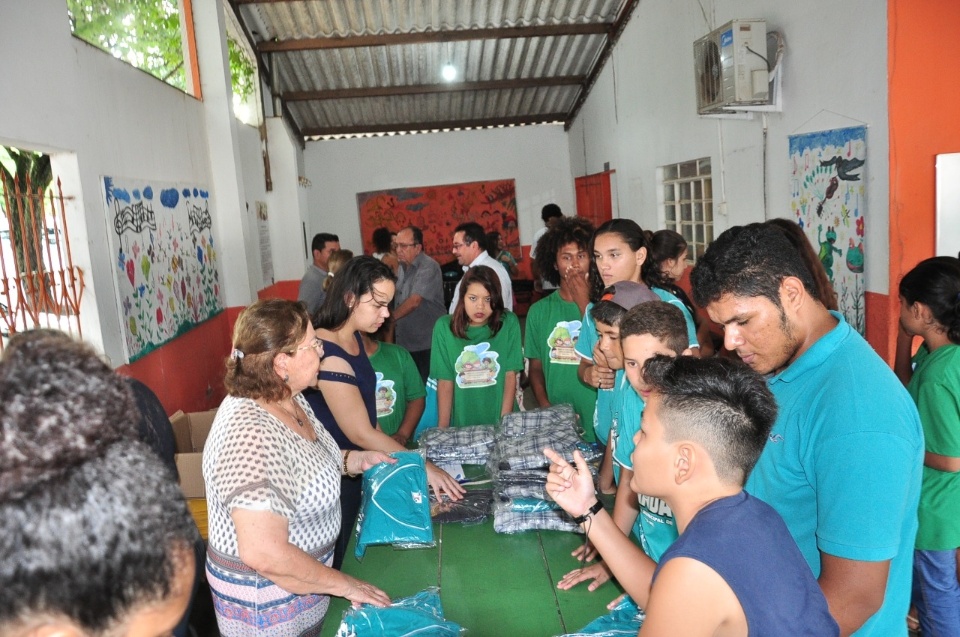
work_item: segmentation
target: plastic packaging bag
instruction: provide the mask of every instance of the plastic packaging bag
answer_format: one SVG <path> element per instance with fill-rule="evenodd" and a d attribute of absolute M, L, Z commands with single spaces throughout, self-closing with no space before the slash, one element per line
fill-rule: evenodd
<path fill-rule="evenodd" d="M 589 635 L 596 637 L 635 637 L 639 631 L 645 617 L 644 613 L 629 596 L 625 596 L 617 606 L 607 614 L 599 617 L 591 622 L 578 632 L 564 635 L 560 637 L 583 637 Z"/>
<path fill-rule="evenodd" d="M 443 523 L 477 524 L 487 519 L 491 513 L 493 493 L 491 489 L 474 489 L 466 492 L 461 500 L 454 501 L 444 494 L 439 501 L 435 495 L 431 494 L 431 515 L 434 522 Z"/>
<path fill-rule="evenodd" d="M 463 464 L 472 464 L 481 465 L 486 463 L 494 443 L 495 433 L 495 427 L 488 425 L 478 425 L 465 427 L 451 427 L 443 429 L 430 429 L 424 432 L 419 442 L 427 458 L 436 463 L 454 461 Z"/>
<path fill-rule="evenodd" d="M 363 497 L 357 527 L 356 559 L 361 559 L 368 545 L 393 544 L 410 548 L 434 545 L 424 458 L 418 452 L 396 452 L 391 456 L 398 460 L 395 464 L 381 463 L 363 472 Z"/>
<path fill-rule="evenodd" d="M 512 500 L 507 500 L 494 503 L 494 530 L 498 533 L 514 533 L 537 529 L 573 532 L 579 532 L 580 528 L 564 510 L 551 508 L 545 502 L 541 510 L 534 511 L 516 511 Z"/>
<path fill-rule="evenodd" d="M 345 612 L 335 637 L 406 637 L 411 635 L 437 637 L 455 637 L 461 634 L 462 629 L 458 624 L 444 619 L 438 588 L 431 587 L 412 596 L 394 600 L 390 607 L 380 608 L 365 604 L 360 608 L 350 608 Z"/>

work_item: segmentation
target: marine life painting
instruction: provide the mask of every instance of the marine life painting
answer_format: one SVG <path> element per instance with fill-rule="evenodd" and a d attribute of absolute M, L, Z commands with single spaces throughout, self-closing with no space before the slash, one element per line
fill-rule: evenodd
<path fill-rule="evenodd" d="M 103 177 L 103 194 L 108 223 L 109 244 L 113 252 L 118 304 L 127 361 L 133 362 L 223 310 L 218 262 L 218 250 L 213 239 L 209 192 L 202 187 L 156 182 L 151 180 Z"/>
<path fill-rule="evenodd" d="M 837 294 L 839 309 L 848 323 L 861 333 L 865 333 L 864 231 L 866 168 L 866 128 L 861 126 L 789 136 L 789 148 L 792 171 L 791 184 L 791 210 L 794 220 L 800 225 L 811 242 Z"/>

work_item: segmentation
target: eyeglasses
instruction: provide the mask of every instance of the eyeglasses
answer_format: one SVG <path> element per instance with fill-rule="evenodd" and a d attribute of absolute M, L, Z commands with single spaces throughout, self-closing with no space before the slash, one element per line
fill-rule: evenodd
<path fill-rule="evenodd" d="M 307 350 L 312 349 L 316 349 L 322 347 L 322 343 L 320 339 L 315 337 L 311 342 L 311 344 L 306 346 L 301 346 L 297 347 L 295 351 Z"/>
<path fill-rule="evenodd" d="M 409 248 L 418 245 L 417 243 L 399 243 L 399 242 L 395 244 L 396 248 Z"/>
<path fill-rule="evenodd" d="M 464 247 L 470 244 L 468 243 L 460 243 L 454 242 L 453 245 L 453 249 L 455 250 L 459 250 Z"/>

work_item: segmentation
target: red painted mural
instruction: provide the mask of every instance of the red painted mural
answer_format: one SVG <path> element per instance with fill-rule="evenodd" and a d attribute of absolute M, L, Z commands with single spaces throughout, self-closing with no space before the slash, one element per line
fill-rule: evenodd
<path fill-rule="evenodd" d="M 451 247 L 454 228 L 461 223 L 474 221 L 483 226 L 486 232 L 499 231 L 507 248 L 516 260 L 521 257 L 517 217 L 516 191 L 514 179 L 407 188 L 358 193 L 357 198 L 364 251 L 368 254 L 374 253 L 372 235 L 378 227 L 386 227 L 394 232 L 411 224 L 421 228 L 424 235 L 424 252 L 442 264 L 452 260 Z"/>

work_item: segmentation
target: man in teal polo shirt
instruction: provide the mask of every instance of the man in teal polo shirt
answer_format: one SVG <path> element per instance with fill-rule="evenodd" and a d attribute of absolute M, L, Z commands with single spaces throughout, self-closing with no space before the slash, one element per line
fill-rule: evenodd
<path fill-rule="evenodd" d="M 730 228 L 713 243 L 691 273 L 694 298 L 724 330 L 724 344 L 754 370 L 766 375 L 780 412 L 764 450 L 746 485 L 746 490 L 773 506 L 784 520 L 818 580 L 844 636 L 904 636 L 911 586 L 911 571 L 924 448 L 919 416 L 909 396 L 885 363 L 840 314 L 828 311 L 817 298 L 814 280 L 796 251 L 777 230 L 758 224 Z"/>

